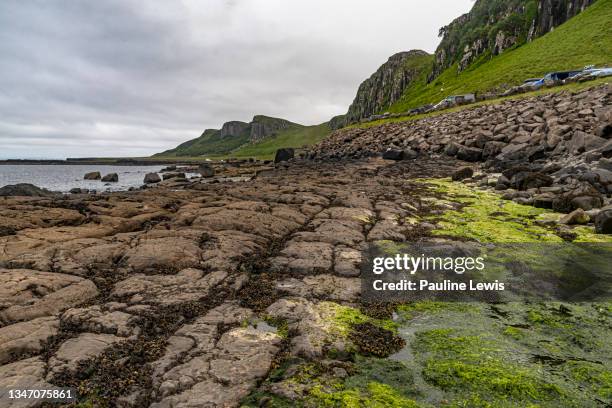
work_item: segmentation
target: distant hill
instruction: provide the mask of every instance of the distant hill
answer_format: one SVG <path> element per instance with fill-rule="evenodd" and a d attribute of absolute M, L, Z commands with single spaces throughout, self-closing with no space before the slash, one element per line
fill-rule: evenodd
<path fill-rule="evenodd" d="M 288 121 L 288 120 L 260 115 L 256 115 L 251 122 L 232 121 L 224 123 L 221 129 L 206 129 L 201 136 L 183 143 L 172 149 L 154 155 L 154 157 L 177 157 L 218 156 L 231 155 L 235 157 L 268 157 L 273 155 L 278 148 L 285 147 L 299 147 L 313 144 L 323 139 L 330 131 L 327 123 L 314 126 L 306 126 Z"/>
<path fill-rule="evenodd" d="M 390 64 L 396 56 L 409 54 L 415 51 L 395 55 L 360 86 L 356 97 L 347 114 L 332 120 L 332 128 L 338 128 L 370 116 L 386 112 L 399 113 L 430 103 L 435 103 L 450 95 L 468 93 L 484 93 L 520 84 L 524 80 L 531 77 L 540 77 L 551 71 L 582 68 L 586 65 L 609 65 L 612 60 L 612 0 L 477 0 L 470 12 L 460 17 L 438 31 L 442 39 L 434 55 L 413 54 L 402 63 Z M 404 64 L 409 64 L 414 68 L 409 80 L 396 80 L 406 69 Z"/>

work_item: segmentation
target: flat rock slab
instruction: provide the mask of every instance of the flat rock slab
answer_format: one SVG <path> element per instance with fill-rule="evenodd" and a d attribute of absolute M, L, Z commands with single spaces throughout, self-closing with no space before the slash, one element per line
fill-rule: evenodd
<path fill-rule="evenodd" d="M 89 280 L 70 275 L 22 269 L 0 269 L 0 309 L 0 320 L 4 322 L 11 322 L 34 319 L 38 317 L 56 315 L 69 308 L 76 306 L 97 296 L 98 291 L 94 283 Z"/>
<path fill-rule="evenodd" d="M 81 333 L 78 337 L 71 339 L 65 341 L 57 351 L 48 361 L 49 371 L 47 378 L 51 380 L 53 376 L 63 371 L 72 372 L 77 369 L 79 363 L 93 358 L 101 354 L 110 347 L 125 339 L 113 335 L 107 334 Z"/>
<path fill-rule="evenodd" d="M 13 358 L 25 353 L 37 353 L 42 351 L 45 344 L 50 338 L 58 333 L 59 327 L 59 319 L 52 317 L 42 317 L 30 321 L 17 323 L 0 328 L 0 364 L 5 364 Z"/>
<path fill-rule="evenodd" d="M 218 271 L 207 273 L 201 270 L 195 269 L 185 269 L 174 275 L 148 275 L 138 274 L 117 283 L 112 293 L 113 297 L 124 299 L 131 304 L 136 304 L 141 303 L 163 305 L 176 304 L 196 300 L 206 296 L 210 290 L 220 283 L 227 277 L 227 273 L 223 271 Z"/>

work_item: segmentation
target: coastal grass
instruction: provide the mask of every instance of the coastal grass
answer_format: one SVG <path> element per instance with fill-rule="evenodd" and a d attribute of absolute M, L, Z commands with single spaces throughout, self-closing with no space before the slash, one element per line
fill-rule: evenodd
<path fill-rule="evenodd" d="M 399 113 L 430 103 L 436 103 L 449 95 L 471 93 L 482 93 L 501 90 L 522 83 L 526 78 L 541 77 L 550 72 L 565 70 L 580 69 L 587 65 L 604 66 L 612 62 L 612 0 L 599 0 L 584 11 L 547 34 L 528 43 L 506 51 L 499 56 L 483 55 L 465 70 L 459 73 L 456 64 L 450 67 L 430 83 L 426 83 L 426 77 L 421 77 L 407 88 L 400 99 L 384 111 Z"/>

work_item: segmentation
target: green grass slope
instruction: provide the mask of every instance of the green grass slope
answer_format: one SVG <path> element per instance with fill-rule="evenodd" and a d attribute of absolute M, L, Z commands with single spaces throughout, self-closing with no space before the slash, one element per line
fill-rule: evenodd
<path fill-rule="evenodd" d="M 232 157 L 253 157 L 263 159 L 273 158 L 277 149 L 289 147 L 298 148 L 305 146 L 310 146 L 315 144 L 322 140 L 332 132 L 328 122 L 318 125 L 306 126 L 281 132 L 278 135 L 267 138 L 258 143 L 245 145 L 230 153 Z"/>
<path fill-rule="evenodd" d="M 532 77 L 540 77 L 551 71 L 574 69 L 593 64 L 599 66 L 610 65 L 612 61 L 612 0 L 599 0 L 586 10 L 549 33 L 529 43 L 507 51 L 491 59 L 490 55 L 484 55 L 467 69 L 458 74 L 456 65 L 451 66 L 429 84 L 426 83 L 426 75 L 414 82 L 405 91 L 401 99 L 384 111 L 401 112 L 429 103 L 435 103 L 449 95 L 497 90 L 522 83 L 526 79 Z"/>

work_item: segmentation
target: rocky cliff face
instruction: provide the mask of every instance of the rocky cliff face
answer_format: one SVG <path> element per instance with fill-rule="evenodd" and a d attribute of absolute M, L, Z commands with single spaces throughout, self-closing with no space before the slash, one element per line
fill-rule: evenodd
<path fill-rule="evenodd" d="M 222 128 L 219 132 L 220 137 L 230 137 L 239 135 L 249 128 L 249 124 L 244 122 L 236 121 L 231 121 L 223 124 Z"/>
<path fill-rule="evenodd" d="M 379 112 L 398 100 L 408 85 L 422 72 L 423 66 L 422 62 L 428 58 L 429 54 L 420 50 L 414 50 L 406 52 L 401 52 L 394 55 L 373 74 L 361 84 L 355 98 L 343 120 L 343 124 L 355 122 Z"/>
<path fill-rule="evenodd" d="M 456 19 L 447 26 L 441 28 L 439 34 L 442 38 L 441 42 L 436 51 L 433 70 L 429 78 L 431 80 L 438 76 L 446 69 L 456 63 L 460 72 L 483 55 L 497 55 L 512 47 L 534 39 L 547 33 L 582 11 L 597 0 L 477 0 L 471 11 Z"/>
<path fill-rule="evenodd" d="M 301 126 L 292 122 L 282 119 L 269 117 L 261 115 L 256 115 L 250 124 L 250 142 L 253 143 L 257 142 L 267 137 L 272 136 L 283 130 L 288 129 L 292 127 Z"/>

